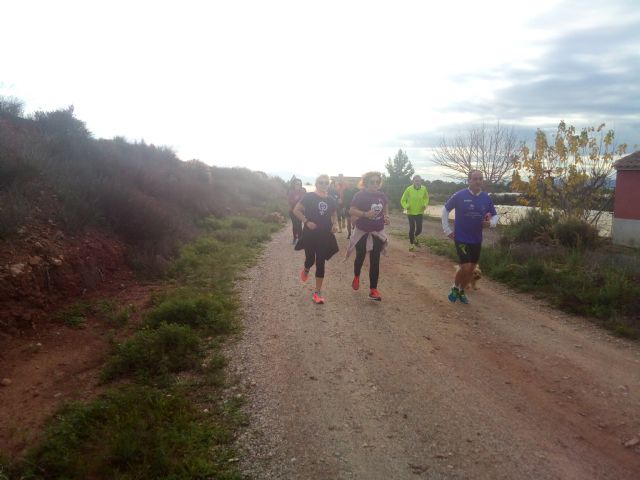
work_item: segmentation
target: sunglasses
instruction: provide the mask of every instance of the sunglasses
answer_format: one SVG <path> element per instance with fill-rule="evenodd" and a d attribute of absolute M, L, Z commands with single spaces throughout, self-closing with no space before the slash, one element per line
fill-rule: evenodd
<path fill-rule="evenodd" d="M 319 185 L 328 186 L 330 182 L 324 181 L 319 181 L 318 183 L 317 181 L 317 185 Z"/>

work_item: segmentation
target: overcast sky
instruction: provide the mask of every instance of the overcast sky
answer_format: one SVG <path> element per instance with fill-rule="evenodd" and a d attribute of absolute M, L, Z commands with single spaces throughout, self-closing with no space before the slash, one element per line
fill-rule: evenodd
<path fill-rule="evenodd" d="M 620 142 L 640 143 L 640 0 L 428 1 L 204 1 L 22 1 L 0 2 L 1 26 L 0 95 L 17 97 L 25 102 L 27 111 L 58 109 L 74 104 L 76 114 L 98 138 L 123 137 L 171 147 L 183 161 L 194 158 L 218 166 L 242 166 L 285 176 L 295 173 L 309 178 L 320 173 L 358 175 L 367 170 L 383 170 L 385 161 L 402 147 L 418 172 L 434 178 L 442 174 L 429 163 L 430 153 L 444 135 L 451 136 L 481 122 L 515 125 L 524 137 L 531 137 L 537 128 L 553 128 L 562 119 L 579 127 L 608 124 Z"/>

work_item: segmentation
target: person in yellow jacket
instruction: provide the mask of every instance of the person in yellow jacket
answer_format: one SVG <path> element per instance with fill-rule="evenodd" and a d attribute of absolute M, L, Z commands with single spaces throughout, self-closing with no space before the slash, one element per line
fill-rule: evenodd
<path fill-rule="evenodd" d="M 409 250 L 414 251 L 417 244 L 417 237 L 422 231 L 423 214 L 429 202 L 429 197 L 427 189 L 422 183 L 422 178 L 418 175 L 413 176 L 413 183 L 404 192 L 401 199 L 402 208 L 406 211 L 409 222 L 409 235 L 410 245 Z"/>

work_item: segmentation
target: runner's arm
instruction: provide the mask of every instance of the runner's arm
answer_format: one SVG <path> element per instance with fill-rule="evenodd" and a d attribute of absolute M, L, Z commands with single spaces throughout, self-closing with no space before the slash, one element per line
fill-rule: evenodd
<path fill-rule="evenodd" d="M 304 214 L 304 207 L 301 202 L 298 202 L 295 206 L 293 210 L 293 213 L 301 222 L 306 223 L 306 218 Z"/>
<path fill-rule="evenodd" d="M 408 207 L 408 189 L 405 189 L 401 198 L 400 202 L 403 209 L 404 210 L 406 210 Z"/>
<path fill-rule="evenodd" d="M 453 232 L 450 227 L 449 224 L 449 213 L 450 211 L 446 209 L 447 208 L 443 206 L 441 219 L 443 231 L 446 236 L 450 236 Z"/>

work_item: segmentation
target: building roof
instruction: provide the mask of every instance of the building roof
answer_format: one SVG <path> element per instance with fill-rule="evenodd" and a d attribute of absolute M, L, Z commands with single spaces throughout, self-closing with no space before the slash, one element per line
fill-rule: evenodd
<path fill-rule="evenodd" d="M 614 167 L 617 170 L 640 170 L 640 150 L 633 153 L 620 159 L 614 163 Z"/>

